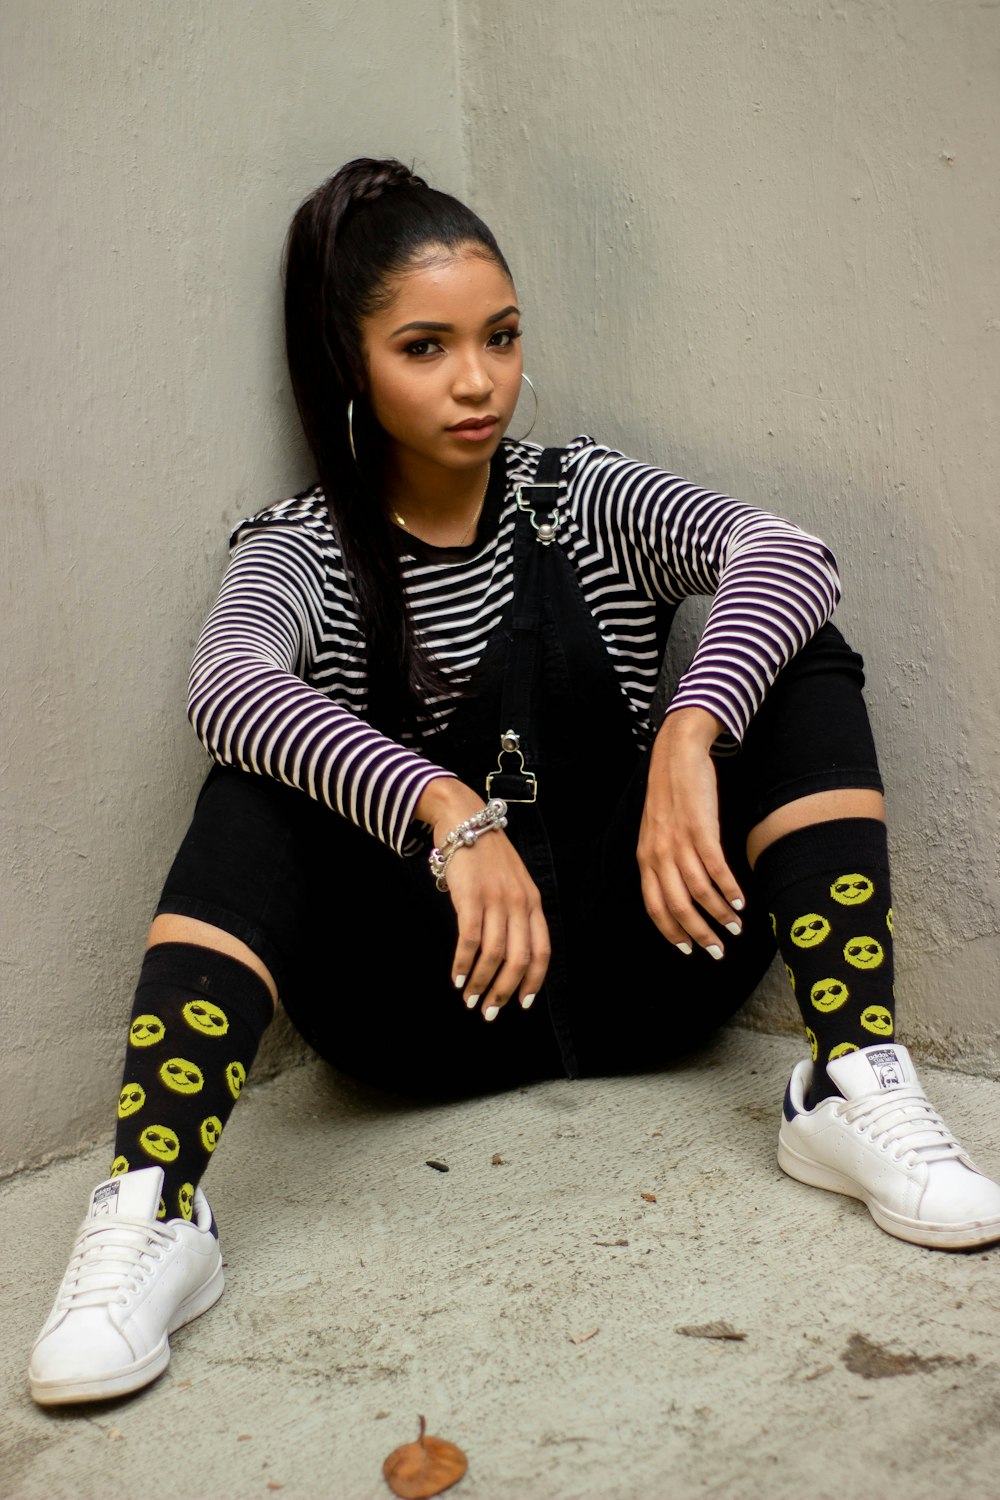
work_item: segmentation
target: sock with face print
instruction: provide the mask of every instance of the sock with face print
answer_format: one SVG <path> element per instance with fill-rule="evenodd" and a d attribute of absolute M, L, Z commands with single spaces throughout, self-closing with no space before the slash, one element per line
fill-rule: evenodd
<path fill-rule="evenodd" d="M 761 853 L 754 871 L 755 883 L 770 913 L 775 934 L 806 1028 L 815 1066 L 813 1082 L 806 1101 L 809 1108 L 838 1090 L 826 1075 L 826 1062 L 894 1036 L 893 927 L 886 829 L 882 821 L 858 818 L 814 824 L 781 837 Z"/>
<path fill-rule="evenodd" d="M 266 983 L 243 963 L 206 947 L 170 942 L 146 950 L 131 1016 L 111 1176 L 156 1164 L 165 1172 L 159 1218 L 191 1218 L 194 1191 L 216 1147 L 229 1114 L 242 1089 L 264 1031 L 274 1012 Z"/>

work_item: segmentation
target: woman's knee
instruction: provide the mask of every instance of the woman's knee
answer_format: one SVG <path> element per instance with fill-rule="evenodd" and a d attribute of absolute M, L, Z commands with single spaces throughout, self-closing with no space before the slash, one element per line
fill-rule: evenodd
<path fill-rule="evenodd" d="M 224 929 L 194 918 L 163 911 L 154 918 L 147 939 L 146 949 L 166 943 L 182 943 L 210 949 L 236 959 L 261 978 L 267 986 L 273 1003 L 277 1006 L 278 988 L 268 967 L 248 945 Z"/>

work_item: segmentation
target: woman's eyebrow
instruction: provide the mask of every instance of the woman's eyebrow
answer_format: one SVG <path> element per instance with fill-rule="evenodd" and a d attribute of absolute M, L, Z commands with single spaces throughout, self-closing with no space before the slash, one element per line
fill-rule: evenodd
<path fill-rule="evenodd" d="M 413 321 L 401 326 L 391 333 L 389 337 L 395 337 L 407 331 L 420 331 L 449 332 L 454 331 L 454 325 L 449 323 L 425 321 Z M 514 305 L 510 305 L 485 320 L 485 325 L 489 326 L 512 314 L 520 314 L 520 309 Z"/>

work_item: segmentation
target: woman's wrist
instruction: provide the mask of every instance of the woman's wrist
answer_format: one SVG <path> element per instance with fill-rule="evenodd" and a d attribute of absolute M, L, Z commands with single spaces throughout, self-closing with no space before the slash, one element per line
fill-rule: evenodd
<path fill-rule="evenodd" d="M 484 799 L 455 777 L 436 777 L 425 786 L 414 810 L 414 818 L 430 827 L 435 844 L 440 843 L 450 830 L 477 812 L 481 811 L 486 804 Z"/>
<path fill-rule="evenodd" d="M 697 706 L 690 706 L 667 713 L 657 735 L 658 742 L 661 738 L 688 742 L 708 751 L 726 727 L 719 718 L 708 710 Z"/>

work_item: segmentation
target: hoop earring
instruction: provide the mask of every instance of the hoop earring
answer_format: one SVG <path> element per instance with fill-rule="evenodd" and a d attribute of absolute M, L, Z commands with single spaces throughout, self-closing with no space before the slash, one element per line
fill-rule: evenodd
<path fill-rule="evenodd" d="M 528 429 L 522 437 L 515 441 L 525 441 L 530 435 L 534 428 L 537 419 L 539 406 L 537 394 L 532 382 L 528 376 L 522 372 L 521 378 L 526 384 L 531 392 L 534 402 L 534 410 L 532 419 Z"/>
<path fill-rule="evenodd" d="M 353 398 L 348 402 L 347 409 L 348 440 L 352 458 L 356 466 L 358 466 L 358 462 L 354 439 L 353 428 L 353 416 L 354 402 Z"/>

